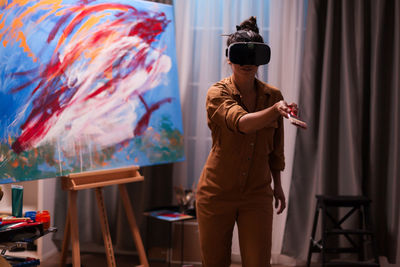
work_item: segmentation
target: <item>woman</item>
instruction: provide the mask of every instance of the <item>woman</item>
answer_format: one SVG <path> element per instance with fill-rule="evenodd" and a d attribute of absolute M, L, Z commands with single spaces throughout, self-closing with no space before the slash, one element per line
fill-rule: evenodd
<path fill-rule="evenodd" d="M 203 263 L 203 267 L 224 267 L 230 265 L 232 234 L 235 222 L 237 223 L 242 261 L 244 267 L 259 267 L 270 266 L 271 242 L 273 209 L 272 204 L 274 196 L 279 215 L 286 207 L 285 198 L 281 185 L 280 173 L 284 168 L 283 133 L 283 117 L 287 117 L 290 112 L 297 112 L 296 104 L 286 104 L 279 90 L 255 78 L 259 66 L 269 62 L 269 48 L 259 33 L 255 17 L 251 17 L 237 26 L 237 31 L 229 36 L 227 42 L 227 53 L 233 74 L 215 84 L 208 90 L 206 104 L 208 124 L 212 134 L 213 145 L 201 175 L 197 190 L 196 203 Z M 273 178 L 274 189 L 270 186 Z"/>

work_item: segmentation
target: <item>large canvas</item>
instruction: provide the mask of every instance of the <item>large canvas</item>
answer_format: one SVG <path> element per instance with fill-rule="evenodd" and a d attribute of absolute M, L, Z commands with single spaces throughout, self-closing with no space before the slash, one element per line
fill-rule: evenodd
<path fill-rule="evenodd" d="M 60 176 L 73 172 L 115 168 L 132 165 L 144 166 L 183 160 L 182 126 L 176 60 L 173 11 L 172 6 L 143 1 L 125 0 L 18 0 L 12 1 L 0 0 L 0 147 L 0 183 L 5 183 Z"/>

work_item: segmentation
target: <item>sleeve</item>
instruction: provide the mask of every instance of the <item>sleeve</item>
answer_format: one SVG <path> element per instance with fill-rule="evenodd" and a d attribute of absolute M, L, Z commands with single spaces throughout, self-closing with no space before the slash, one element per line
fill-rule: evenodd
<path fill-rule="evenodd" d="M 269 156 L 269 161 L 270 169 L 273 170 L 279 171 L 283 171 L 285 167 L 284 145 L 284 128 L 283 117 L 281 116 L 278 120 L 278 126 L 276 130 L 275 131 L 273 138 L 273 149 Z M 284 99 L 283 98 L 280 92 L 276 102 L 277 102 Z"/>
<path fill-rule="evenodd" d="M 238 128 L 238 123 L 240 118 L 247 113 L 224 87 L 212 86 L 208 91 L 207 95 L 206 104 L 207 114 L 209 119 L 220 127 L 224 127 L 234 132 L 240 132 Z"/>

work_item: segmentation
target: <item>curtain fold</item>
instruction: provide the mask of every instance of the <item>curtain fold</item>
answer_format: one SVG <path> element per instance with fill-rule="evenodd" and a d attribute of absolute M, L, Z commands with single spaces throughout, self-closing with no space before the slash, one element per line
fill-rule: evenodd
<path fill-rule="evenodd" d="M 387 256 L 392 263 L 396 257 L 399 220 L 399 196 L 394 193 L 400 190 L 398 181 L 400 173 L 398 165 L 400 148 L 399 111 L 400 98 L 399 94 L 400 6 L 399 2 L 393 0 L 357 1 L 309 0 L 307 24 L 299 103 L 303 117 L 309 124 L 309 130 L 298 132 L 296 141 L 293 171 L 286 228 L 283 244 L 283 253 L 301 259 L 306 258 L 314 211 L 316 194 L 339 195 L 355 195 L 364 194 L 372 199 L 373 222 L 378 241 L 380 255 Z"/>
<path fill-rule="evenodd" d="M 396 255 L 398 243 L 399 229 L 400 189 L 400 169 L 399 165 L 400 159 L 400 46 L 400 1 L 371 1 L 371 51 L 370 108 L 369 146 L 367 173 L 364 187 L 365 193 L 371 197 L 376 204 L 373 208 L 376 230 L 378 234 L 378 245 L 381 255 L 386 255 L 391 263 L 400 262 L 400 255 Z"/>
<path fill-rule="evenodd" d="M 268 66 L 268 83 L 280 89 L 284 98 L 288 103 L 293 102 L 298 103 L 302 55 L 305 30 L 305 25 L 306 1 L 276 0 L 271 0 L 270 5 L 270 20 L 269 43 L 272 52 L 271 61 Z M 297 129 L 286 120 L 284 121 L 285 133 L 285 156 L 286 166 L 281 175 L 282 185 L 287 200 L 291 181 L 295 140 Z M 272 261 L 278 263 L 286 263 L 279 259 L 279 257 L 281 251 L 284 226 L 287 214 L 287 209 L 282 214 L 278 215 L 275 212 L 273 221 L 272 248 Z M 300 117 L 302 112 L 300 107 Z"/>

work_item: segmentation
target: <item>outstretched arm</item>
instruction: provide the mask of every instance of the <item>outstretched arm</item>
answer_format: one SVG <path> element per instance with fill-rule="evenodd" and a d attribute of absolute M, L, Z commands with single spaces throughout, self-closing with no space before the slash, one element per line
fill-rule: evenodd
<path fill-rule="evenodd" d="M 241 117 L 238 123 L 239 130 L 243 133 L 251 133 L 261 129 L 269 125 L 273 122 L 280 116 L 288 118 L 288 112 L 289 114 L 293 108 L 297 111 L 297 106 L 294 102 L 288 105 L 285 101 L 281 100 L 281 101 L 277 102 L 272 106 L 268 108 L 264 109 L 260 111 L 249 113 Z"/>

